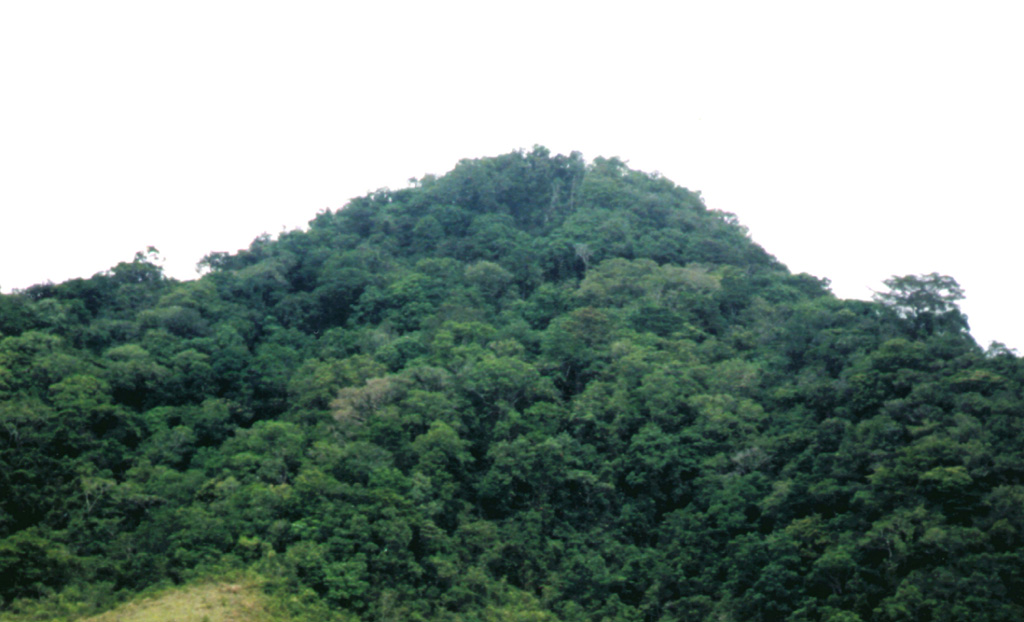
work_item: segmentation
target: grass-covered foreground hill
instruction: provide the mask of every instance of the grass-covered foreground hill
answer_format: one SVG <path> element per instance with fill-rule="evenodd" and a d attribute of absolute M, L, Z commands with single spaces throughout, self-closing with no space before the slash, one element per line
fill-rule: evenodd
<path fill-rule="evenodd" d="M 220 577 L 207 576 L 180 586 L 151 588 L 100 613 L 87 613 L 97 607 L 97 603 L 75 602 L 65 591 L 62 606 L 56 606 L 52 603 L 24 603 L 29 609 L 3 618 L 16 622 L 34 620 L 45 622 L 333 622 L 351 622 L 352 618 L 340 612 L 333 612 L 315 600 L 298 598 L 275 589 L 265 579 L 250 572 L 242 574 L 235 571 Z"/>
<path fill-rule="evenodd" d="M 164 591 L 156 595 L 138 599 L 101 614 L 84 618 L 81 622 L 283 622 L 289 619 L 271 612 L 267 597 L 255 586 L 246 584 L 205 582 L 177 589 Z"/>
<path fill-rule="evenodd" d="M 895 278 L 876 302 L 837 300 L 820 279 L 791 273 L 749 238 L 731 215 L 709 210 L 695 193 L 612 160 L 557 156 L 539 149 L 461 163 L 444 177 L 425 177 L 409 189 L 377 192 L 313 219 L 308 230 L 258 239 L 244 252 L 207 256 L 205 277 L 185 284 L 166 279 L 146 252 L 100 275 L 0 297 L 0 616 L 35 616 L 109 606 L 157 583 L 182 583 L 226 569 L 249 569 L 271 579 L 265 590 L 343 618 L 369 620 L 864 620 L 1024 620 L 1024 368 L 1012 351 L 977 347 L 956 304 L 962 295 L 954 280 L 937 274 Z"/>

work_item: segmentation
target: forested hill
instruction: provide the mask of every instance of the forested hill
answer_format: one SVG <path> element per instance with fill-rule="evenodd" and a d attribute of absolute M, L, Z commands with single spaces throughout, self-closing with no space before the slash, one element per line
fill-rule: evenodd
<path fill-rule="evenodd" d="M 407 189 L 380 191 L 315 217 L 308 230 L 257 239 L 247 250 L 204 258 L 205 276 L 191 283 L 168 280 L 148 252 L 94 277 L 0 296 L 0 617 L 88 611 L 154 584 L 249 567 L 294 598 L 352 620 L 710 620 L 1024 620 L 1024 369 L 1016 355 L 996 345 L 983 352 L 969 336 L 956 281 L 936 274 L 894 278 L 875 302 L 836 300 L 823 280 L 789 271 L 748 238 L 733 216 L 708 209 L 697 194 L 609 159 L 556 156 L 539 149 L 465 162 L 443 177 L 424 177 Z"/>

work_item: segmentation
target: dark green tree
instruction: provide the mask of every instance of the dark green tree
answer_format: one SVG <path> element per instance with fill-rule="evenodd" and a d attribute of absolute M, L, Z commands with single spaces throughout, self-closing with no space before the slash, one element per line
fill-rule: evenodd
<path fill-rule="evenodd" d="M 899 277 L 895 276 L 885 281 L 888 291 L 874 294 L 875 299 L 901 319 L 907 321 L 912 334 L 924 337 L 943 332 L 959 333 L 968 331 L 967 317 L 959 310 L 957 303 L 964 299 L 964 291 L 952 277 L 932 273 L 927 275 L 910 275 Z"/>

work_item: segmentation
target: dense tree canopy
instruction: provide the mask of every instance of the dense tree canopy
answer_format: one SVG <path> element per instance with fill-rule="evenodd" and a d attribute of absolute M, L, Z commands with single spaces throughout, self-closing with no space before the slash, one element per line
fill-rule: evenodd
<path fill-rule="evenodd" d="M 981 350 L 956 305 L 964 293 L 952 278 L 936 274 L 893 278 L 873 302 L 838 300 L 823 280 L 789 271 L 750 239 L 732 215 L 708 209 L 698 194 L 610 159 L 555 156 L 539 148 L 460 164 L 444 177 L 424 177 L 405 189 L 379 191 L 317 216 L 306 230 L 259 238 L 245 251 L 209 254 L 200 280 L 183 283 L 164 278 L 150 251 L 97 276 L 0 296 L 0 609 L 13 615 L 39 604 L 104 603 L 160 581 L 182 581 L 212 568 L 255 567 L 292 593 L 363 620 L 1018 620 L 1024 618 L 1024 370 L 1015 354 L 999 346 Z"/>

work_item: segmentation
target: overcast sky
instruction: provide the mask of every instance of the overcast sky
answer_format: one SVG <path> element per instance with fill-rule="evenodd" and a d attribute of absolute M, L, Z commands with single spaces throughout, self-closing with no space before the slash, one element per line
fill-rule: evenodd
<path fill-rule="evenodd" d="M 152 244 L 162 252 L 169 276 L 194 279 L 196 262 L 210 251 L 236 251 L 261 233 L 302 227 L 319 212 L 381 187 L 405 187 L 408 178 L 447 172 L 459 159 L 495 155 L 541 143 L 558 154 L 578 150 L 588 159 L 618 155 L 634 168 L 657 172 L 703 195 L 708 207 L 736 213 L 754 239 L 793 270 L 831 279 L 837 296 L 867 298 L 891 275 L 938 272 L 955 277 L 968 293 L 963 306 L 979 344 L 997 340 L 1024 351 L 1020 269 L 1024 158 L 1024 4 L 1017 2 L 528 2 L 224 2 L 48 2 L 0 2 L 0 286 L 4 291 L 101 272 Z"/>

